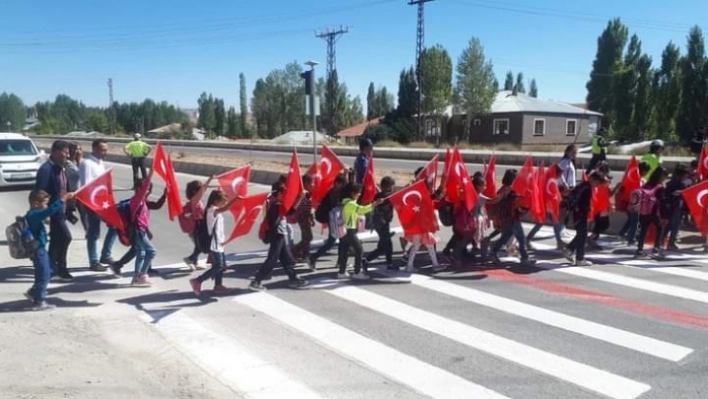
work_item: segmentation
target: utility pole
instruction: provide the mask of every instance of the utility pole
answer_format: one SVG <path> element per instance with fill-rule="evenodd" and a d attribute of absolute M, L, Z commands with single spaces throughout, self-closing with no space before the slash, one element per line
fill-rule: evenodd
<path fill-rule="evenodd" d="M 424 16 L 425 4 L 435 0 L 409 0 L 408 5 L 417 5 L 417 24 L 416 47 L 416 65 L 418 89 L 418 131 L 419 139 L 424 139 L 424 124 L 425 120 L 423 106 L 424 93 L 423 92 L 423 82 L 424 78 L 421 66 L 421 60 L 422 54 L 425 48 L 424 40 L 425 32 Z"/>
<path fill-rule="evenodd" d="M 316 37 L 324 39 L 327 43 L 327 77 L 329 78 L 336 68 L 336 43 L 341 36 L 349 32 L 349 27 L 343 27 L 341 26 L 337 29 L 327 29 L 327 31 L 323 32 L 316 33 Z"/>
<path fill-rule="evenodd" d="M 115 135 L 115 115 L 113 91 L 113 83 L 112 78 L 108 78 L 109 98 L 109 113 L 110 123 L 109 121 L 110 129 L 110 133 L 112 136 Z"/>
<path fill-rule="evenodd" d="M 319 63 L 316 61 L 311 60 L 306 63 L 311 69 L 301 74 L 301 76 L 305 81 L 305 87 L 306 99 L 308 103 L 306 108 L 307 110 L 306 114 L 312 117 L 313 151 L 313 155 L 314 163 L 317 164 L 317 117 L 319 113 L 317 109 L 317 98 L 315 78 L 315 68 Z"/>

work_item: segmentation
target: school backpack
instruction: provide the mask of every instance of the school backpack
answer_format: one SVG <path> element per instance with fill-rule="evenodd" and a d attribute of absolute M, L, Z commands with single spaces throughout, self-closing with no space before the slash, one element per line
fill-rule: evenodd
<path fill-rule="evenodd" d="M 269 223 L 268 218 L 268 213 L 270 212 L 270 208 L 274 205 L 273 198 L 269 196 L 266 201 L 266 211 L 261 222 L 259 226 L 258 234 L 258 238 L 265 244 L 270 244 L 271 240 L 271 235 Z"/>
<path fill-rule="evenodd" d="M 455 227 L 458 232 L 464 236 L 470 237 L 474 236 L 477 230 L 477 219 L 475 215 L 476 212 L 471 212 L 467 211 L 464 207 L 460 207 L 458 211 L 456 216 Z"/>
<path fill-rule="evenodd" d="M 216 227 L 216 222 L 212 231 L 209 231 L 207 223 L 207 219 L 208 218 L 204 217 L 197 222 L 194 232 L 195 239 L 195 243 L 201 254 L 206 254 L 210 253 L 211 249 L 211 245 Z"/>
<path fill-rule="evenodd" d="M 448 227 L 452 227 L 455 223 L 455 211 L 454 206 L 451 202 L 443 200 L 438 210 L 438 216 L 442 225 Z"/>
<path fill-rule="evenodd" d="M 183 233 L 190 234 L 194 232 L 197 226 L 197 220 L 195 219 L 191 201 L 188 201 L 183 207 L 182 212 L 179 214 L 178 219 L 180 227 Z"/>
<path fill-rule="evenodd" d="M 119 240 L 123 245 L 128 247 L 132 246 L 132 241 L 135 230 L 134 221 L 134 217 L 131 213 L 130 208 L 130 199 L 120 201 L 117 205 L 118 212 L 121 217 L 124 227 L 124 231 L 119 231 Z"/>
<path fill-rule="evenodd" d="M 25 217 L 17 216 L 15 222 L 9 225 L 5 230 L 7 242 L 11 257 L 15 259 L 30 259 L 39 247 L 39 243 L 32 233 Z"/>
<path fill-rule="evenodd" d="M 372 221 L 373 227 L 375 230 L 379 230 L 385 228 L 390 225 L 393 218 L 393 207 L 387 202 L 385 202 L 374 208 L 373 212 Z"/>
<path fill-rule="evenodd" d="M 337 238 L 343 238 L 346 234 L 346 228 L 343 217 L 343 210 L 342 206 L 336 206 L 331 209 L 329 217 L 329 226 L 331 233 Z"/>
<path fill-rule="evenodd" d="M 330 213 L 332 209 L 331 196 L 334 194 L 330 191 L 315 210 L 315 219 L 318 223 L 325 224 L 329 224 L 330 218 L 329 220 Z"/>
<path fill-rule="evenodd" d="M 656 194 L 660 186 L 658 186 L 651 190 L 641 188 L 637 189 L 632 192 L 630 202 L 630 211 L 637 213 L 641 216 L 646 216 L 654 214 L 656 212 L 657 198 Z"/>

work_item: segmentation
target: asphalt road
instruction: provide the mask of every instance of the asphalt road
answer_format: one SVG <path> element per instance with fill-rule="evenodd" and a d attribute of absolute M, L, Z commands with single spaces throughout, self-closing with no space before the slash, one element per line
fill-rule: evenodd
<path fill-rule="evenodd" d="M 32 279 L 24 262 L 3 259 L 0 290 L 0 324 L 15 314 L 10 328 L 0 328 L 0 349 L 10 354 L 0 357 L 1 384 L 0 391 L 15 396 L 58 394 L 85 397 L 191 397 L 231 398 L 244 391 L 254 398 L 492 398 L 547 399 L 551 398 L 696 399 L 708 397 L 708 342 L 705 338 L 708 331 L 708 259 L 685 244 L 685 253 L 660 262 L 632 259 L 632 250 L 607 241 L 605 251 L 588 255 L 597 265 L 584 268 L 569 267 L 553 249 L 548 229 L 542 230 L 536 242 L 538 267 L 522 268 L 509 259 L 506 269 L 489 270 L 468 266 L 431 275 L 427 256 L 419 255 L 420 272 L 390 274 L 375 264 L 371 282 L 336 282 L 332 256 L 323 259 L 315 273 L 299 270 L 311 285 L 304 290 L 289 290 L 280 271 L 268 282 L 269 292 L 254 294 L 245 290 L 266 249 L 253 233 L 227 247 L 232 270 L 224 277 L 227 285 L 236 289 L 232 295 L 211 295 L 208 283 L 200 301 L 189 292 L 188 278 L 192 275 L 179 264 L 192 247 L 175 222 L 169 221 L 164 210 L 152 213 L 152 223 L 158 255 L 155 264 L 162 273 L 152 288 L 129 288 L 127 275 L 119 279 L 86 271 L 85 253 L 79 228 L 70 254 L 77 281 L 71 284 L 51 283 L 49 300 L 61 306 L 51 313 L 33 314 L 17 313 L 22 305 L 21 293 Z M 104 339 L 94 350 L 66 355 L 62 370 L 74 378 L 61 378 L 62 384 L 51 385 L 56 377 L 48 374 L 44 381 L 22 371 L 40 368 L 46 361 L 45 356 L 30 346 L 44 318 L 51 318 L 55 332 L 42 337 L 45 346 L 55 342 L 63 331 L 71 335 L 80 322 L 96 325 L 93 340 Z M 25 209 L 26 192 L 0 192 L 0 222 L 6 225 Z M 168 383 L 136 387 L 118 360 L 129 355 L 135 367 Z M 126 166 L 115 166 L 115 185 L 122 190 L 130 184 Z M 92 374 L 111 373 L 88 384 L 74 369 Z M 86 364 L 92 356 L 105 360 L 99 370 L 92 371 Z M 93 347 L 90 338 L 80 344 L 65 343 L 77 351 Z M 180 390 L 166 392 L 173 380 L 179 380 Z M 144 348 L 131 342 L 138 337 L 152 346 Z M 193 177 L 178 175 L 180 185 Z M 265 187 L 252 185 L 251 192 L 263 191 Z M 89 301 L 92 311 L 76 304 Z M 442 231 L 441 240 L 446 241 L 450 232 Z M 15 328 L 24 333 L 7 337 Z M 12 347 L 1 344 L 12 337 Z"/>

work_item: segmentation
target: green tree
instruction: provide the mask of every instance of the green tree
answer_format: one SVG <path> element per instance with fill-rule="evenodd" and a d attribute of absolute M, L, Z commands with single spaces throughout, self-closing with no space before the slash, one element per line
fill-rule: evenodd
<path fill-rule="evenodd" d="M 93 131 L 97 131 L 103 133 L 107 133 L 110 128 L 110 123 L 105 110 L 95 110 L 88 115 L 86 126 L 86 130 Z"/>
<path fill-rule="evenodd" d="M 207 95 L 204 91 L 200 97 L 198 101 L 198 108 L 199 112 L 198 125 L 208 133 L 214 133 L 216 126 L 216 104 L 214 99 L 211 94 Z"/>
<path fill-rule="evenodd" d="M 226 127 L 226 113 L 224 101 L 223 99 L 215 99 L 214 104 L 215 108 L 214 113 L 215 124 L 214 131 L 217 136 L 224 136 Z"/>
<path fill-rule="evenodd" d="M 424 113 L 433 115 L 436 119 L 440 119 L 451 100 L 452 92 L 452 80 L 453 70 L 452 61 L 447 51 L 440 45 L 436 45 L 425 50 L 421 57 L 421 66 L 424 78 L 423 83 L 424 102 L 423 100 Z"/>
<path fill-rule="evenodd" d="M 495 77 L 493 86 L 494 84 L 495 91 L 497 91 L 498 92 L 500 87 L 498 79 Z"/>
<path fill-rule="evenodd" d="M 537 98 L 538 96 L 538 89 L 537 84 L 535 79 L 532 79 L 530 83 L 529 94 L 530 97 Z"/>
<path fill-rule="evenodd" d="M 616 70 L 614 93 L 615 103 L 615 121 L 613 125 L 615 132 L 623 139 L 630 139 L 635 135 L 631 123 L 637 97 L 638 63 L 641 56 L 641 42 L 637 35 L 632 35 L 624 59 L 623 64 Z"/>
<path fill-rule="evenodd" d="M 708 67 L 706 60 L 704 37 L 701 28 L 695 25 L 690 31 L 687 42 L 687 55 L 681 60 L 682 80 L 682 89 L 680 105 L 677 121 L 677 128 L 680 139 L 685 142 L 691 140 L 694 134 L 698 129 L 706 124 L 707 91 Z"/>
<path fill-rule="evenodd" d="M 240 116 L 239 120 L 240 126 L 240 131 L 239 136 L 248 136 L 248 103 L 246 82 L 245 75 L 241 72 L 239 76 L 240 102 Z"/>
<path fill-rule="evenodd" d="M 337 132 L 344 127 L 343 122 L 343 116 L 346 106 L 346 102 L 345 93 L 343 93 L 338 78 L 338 74 L 336 70 L 333 70 L 326 81 L 325 108 L 326 112 L 323 118 L 323 123 L 325 131 L 331 136 L 335 136 Z"/>
<path fill-rule="evenodd" d="M 388 113 L 395 108 L 395 100 L 393 94 L 389 93 L 387 88 L 385 86 L 376 91 L 376 95 L 377 113 L 376 117 L 384 116 Z"/>
<path fill-rule="evenodd" d="M 284 69 L 278 69 L 271 71 L 265 79 L 259 79 L 254 89 L 251 107 L 256 123 L 259 136 L 269 138 L 295 130 L 301 130 L 306 128 L 304 94 L 305 96 L 304 83 L 300 76 L 303 70 L 297 62 L 293 62 L 286 65 Z"/>
<path fill-rule="evenodd" d="M 478 38 L 472 38 L 458 59 L 456 70 L 456 85 L 454 95 L 456 106 L 467 113 L 465 135 L 467 140 L 471 140 L 470 133 L 471 122 L 474 117 L 483 115 L 489 112 L 496 95 L 494 88 L 494 75 L 492 63 L 485 58 L 483 46 Z"/>
<path fill-rule="evenodd" d="M 675 44 L 669 43 L 664 50 L 662 54 L 662 60 L 660 69 L 654 74 L 653 91 L 653 95 L 654 99 L 653 104 L 654 128 L 655 126 L 654 136 L 666 139 L 678 138 L 676 135 L 676 120 L 681 98 L 680 63 L 680 50 Z"/>
<path fill-rule="evenodd" d="M 523 73 L 519 72 L 521 73 L 518 73 L 516 81 L 514 85 L 513 90 L 514 94 L 519 93 L 525 94 L 526 92 L 524 81 Z"/>
<path fill-rule="evenodd" d="M 652 69 L 652 59 L 648 54 L 643 54 L 639 59 L 636 66 L 636 70 L 637 78 L 634 111 L 632 117 L 632 123 L 631 138 L 634 140 L 643 140 L 648 138 L 648 132 L 650 128 L 652 119 L 652 82 L 654 73 Z"/>
<path fill-rule="evenodd" d="M 512 71 L 507 71 L 504 84 L 504 90 L 507 91 L 512 91 L 514 87 L 515 83 L 514 82 L 514 76 Z"/>
<path fill-rule="evenodd" d="M 628 28 L 618 19 L 610 20 L 606 28 L 598 39 L 597 53 L 594 61 L 590 78 L 586 86 L 588 92 L 586 100 L 589 109 L 595 111 L 603 113 L 605 125 L 610 125 L 614 122 L 616 101 L 615 96 L 615 71 L 622 62 L 622 54 L 628 38 Z"/>
<path fill-rule="evenodd" d="M 405 69 L 401 72 L 399 80 L 398 101 L 398 110 L 401 115 L 410 117 L 417 114 L 418 106 L 418 94 L 415 72 L 412 67 L 409 69 Z"/>
<path fill-rule="evenodd" d="M 376 90 L 373 82 L 371 82 L 368 88 L 367 97 L 367 121 L 379 116 L 375 114 L 378 112 L 378 106 L 377 99 L 378 101 Z"/>
<path fill-rule="evenodd" d="M 234 107 L 229 107 L 227 114 L 227 123 L 226 136 L 231 139 L 235 139 L 241 135 L 239 122 L 240 122 L 238 115 L 237 115 Z"/>
<path fill-rule="evenodd" d="M 10 94 L 3 92 L 0 96 L 0 130 L 5 131 L 11 130 L 17 132 L 21 131 L 25 127 L 26 117 L 26 110 L 22 99 L 14 94 Z"/>

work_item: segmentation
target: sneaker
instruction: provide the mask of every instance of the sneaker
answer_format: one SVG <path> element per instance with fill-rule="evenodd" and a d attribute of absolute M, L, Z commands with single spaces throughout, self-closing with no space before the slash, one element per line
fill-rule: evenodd
<path fill-rule="evenodd" d="M 295 279 L 290 281 L 288 286 L 290 287 L 288 288 L 296 289 L 301 288 L 307 285 L 309 285 L 308 284 L 307 280 L 297 278 Z"/>
<path fill-rule="evenodd" d="M 34 299 L 32 294 L 32 290 L 30 289 L 24 293 L 25 298 L 31 302 L 32 303 L 34 303 Z"/>
<path fill-rule="evenodd" d="M 136 284 L 137 285 L 143 287 L 151 286 L 152 284 L 152 282 L 149 277 L 148 274 L 141 274 L 138 278 Z"/>
<path fill-rule="evenodd" d="M 638 250 L 635 254 L 635 256 L 634 257 L 638 259 L 641 258 L 645 258 L 647 257 L 647 253 L 646 252 L 642 250 Z"/>
<path fill-rule="evenodd" d="M 261 284 L 261 283 L 254 280 L 249 286 L 249 290 L 259 292 L 263 292 L 267 290 L 267 288 Z"/>
<path fill-rule="evenodd" d="M 360 272 L 352 275 L 351 278 L 351 279 L 356 280 L 369 280 L 370 278 L 371 277 L 361 271 Z"/>
<path fill-rule="evenodd" d="M 570 250 L 566 248 L 563 252 L 563 256 L 572 264 L 576 263 L 575 262 L 575 257 L 573 251 Z"/>
<path fill-rule="evenodd" d="M 652 257 L 657 258 L 665 258 L 665 254 L 663 250 L 658 248 L 655 248 L 652 253 Z"/>
<path fill-rule="evenodd" d="M 521 259 L 520 264 L 522 266 L 533 266 L 536 264 L 536 260 L 527 258 L 528 259 Z"/>
<path fill-rule="evenodd" d="M 93 264 L 95 265 L 90 266 L 89 270 L 95 272 L 104 272 L 109 269 L 99 263 Z"/>
<path fill-rule="evenodd" d="M 200 297 L 201 293 L 201 282 L 197 279 L 196 278 L 194 279 L 189 280 L 189 282 L 193 292 L 194 292 L 195 296 Z"/>
<path fill-rule="evenodd" d="M 577 266 L 592 266 L 593 264 L 592 262 L 584 259 L 582 260 L 577 260 L 575 264 Z"/>
<path fill-rule="evenodd" d="M 196 270 L 206 270 L 206 266 L 202 264 L 196 263 L 194 266 Z"/>
<path fill-rule="evenodd" d="M 439 272 L 445 270 L 447 268 L 446 266 L 438 265 L 433 265 L 433 272 Z"/>
<path fill-rule="evenodd" d="M 312 272 L 316 271 L 316 268 L 314 263 L 313 263 L 309 258 L 305 260 L 305 263 L 308 268 L 310 272 Z"/>
<path fill-rule="evenodd" d="M 189 257 L 185 257 L 184 259 L 183 257 L 183 261 L 190 271 L 192 271 L 196 270 L 195 265 L 191 260 Z"/>
<path fill-rule="evenodd" d="M 677 252 L 681 251 L 680 250 L 680 248 L 675 244 L 671 244 L 673 245 L 669 245 L 667 249 L 670 251 Z"/>
<path fill-rule="evenodd" d="M 109 266 L 117 262 L 111 257 L 107 257 L 109 258 L 104 258 L 100 259 L 99 263 L 103 264 L 101 265 L 105 265 Z"/>
<path fill-rule="evenodd" d="M 34 304 L 30 309 L 30 310 L 35 311 L 41 311 L 50 310 L 56 308 L 56 306 L 51 304 L 49 304 L 45 301 L 41 301 L 41 302 Z"/>
<path fill-rule="evenodd" d="M 119 277 L 121 276 L 121 272 L 122 266 L 116 263 L 112 263 L 114 264 L 109 265 L 109 269 L 114 276 Z"/>
<path fill-rule="evenodd" d="M 67 271 L 65 271 L 58 274 L 59 278 L 63 281 L 71 281 L 75 278 Z"/>
<path fill-rule="evenodd" d="M 389 265 L 386 265 L 386 270 L 393 271 L 399 271 L 400 269 L 399 267 L 391 264 L 387 264 Z"/>
<path fill-rule="evenodd" d="M 224 294 L 231 293 L 233 290 L 230 288 L 220 285 L 214 287 L 213 292 L 219 294 Z"/>
<path fill-rule="evenodd" d="M 498 266 L 502 264 L 501 260 L 499 258 L 496 254 L 492 254 L 487 257 L 487 260 L 491 263 Z"/>
<path fill-rule="evenodd" d="M 344 280 L 349 278 L 349 275 L 346 273 L 338 273 L 337 275 L 337 279 L 340 280 Z"/>

